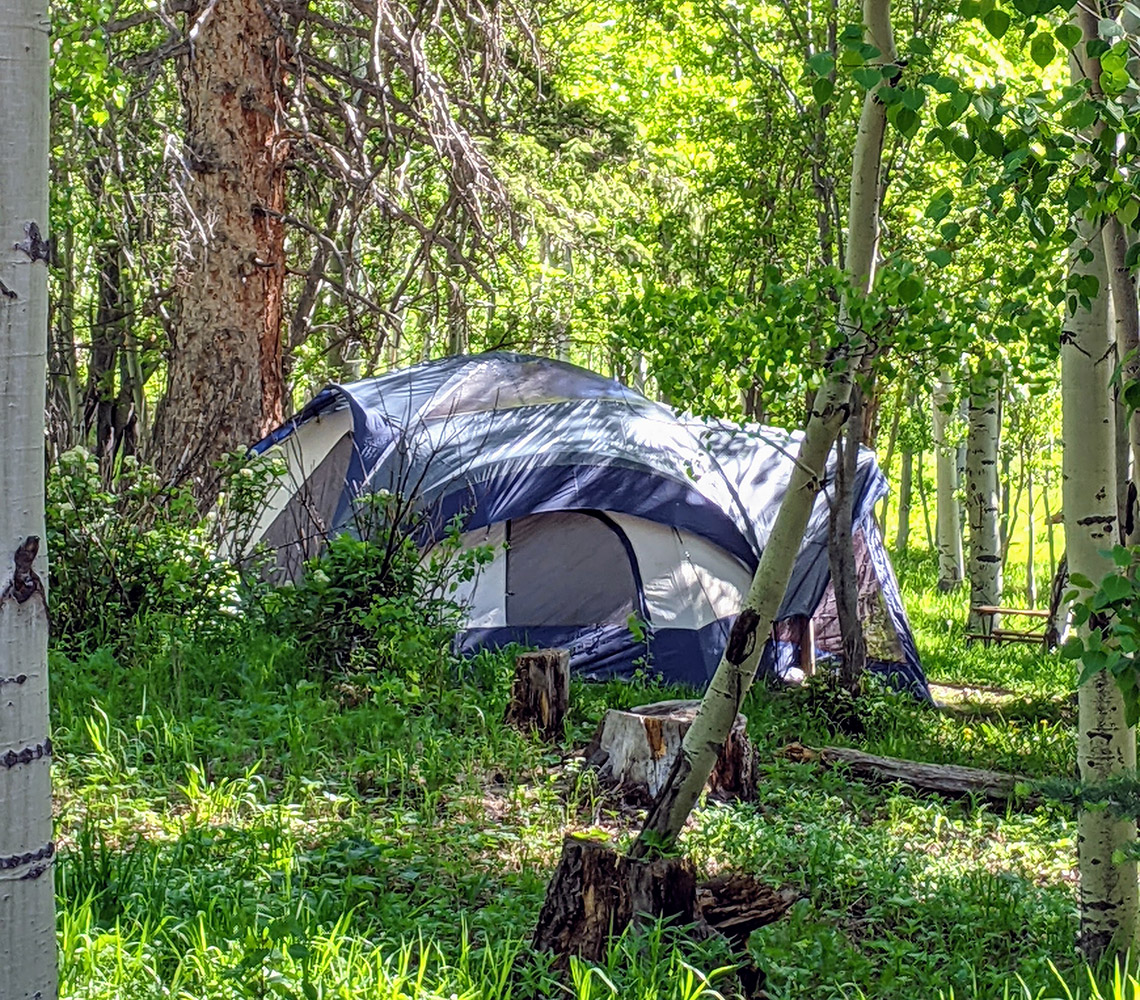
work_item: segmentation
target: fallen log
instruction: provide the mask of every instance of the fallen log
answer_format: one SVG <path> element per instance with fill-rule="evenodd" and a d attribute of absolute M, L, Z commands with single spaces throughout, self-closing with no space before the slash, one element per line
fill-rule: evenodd
<path fill-rule="evenodd" d="M 936 794 L 951 798 L 980 797 L 990 801 L 1005 803 L 1015 799 L 1031 802 L 1030 796 L 1019 796 L 1017 788 L 1031 780 L 1023 776 L 1009 773 L 949 764 L 934 764 L 874 755 L 850 748 L 827 747 L 818 750 L 791 743 L 781 754 L 788 759 L 801 763 L 814 762 L 826 768 L 845 766 L 854 777 L 878 783 L 902 783 L 920 792 Z"/>
<path fill-rule="evenodd" d="M 638 707 L 628 711 L 613 709 L 607 711 L 586 754 L 587 763 L 598 769 L 603 781 L 618 788 L 627 801 L 637 805 L 650 805 L 667 780 L 699 705 L 697 701 L 671 700 Z M 746 718 L 739 714 L 708 783 L 710 796 L 721 801 L 755 799 L 756 783 L 756 766 L 754 750 L 746 734 Z"/>

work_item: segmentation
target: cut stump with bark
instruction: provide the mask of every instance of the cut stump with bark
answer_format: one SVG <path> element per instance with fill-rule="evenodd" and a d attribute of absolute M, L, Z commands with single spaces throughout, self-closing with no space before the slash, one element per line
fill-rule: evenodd
<path fill-rule="evenodd" d="M 848 748 L 829 747 L 817 750 L 793 743 L 784 749 L 783 756 L 799 763 L 815 762 L 826 768 L 843 765 L 854 777 L 880 783 L 898 783 L 907 785 L 920 792 L 931 793 L 953 798 L 975 796 L 996 802 L 1006 803 L 1016 799 L 1030 805 L 1034 797 L 1019 795 L 1018 788 L 1030 780 L 1026 777 L 1010 773 L 955 765 L 934 764 L 874 755 Z"/>
<path fill-rule="evenodd" d="M 644 861 L 621 856 L 607 841 L 571 836 L 564 838 L 561 859 L 550 881 L 533 940 L 534 948 L 563 957 L 575 955 L 590 961 L 601 961 L 611 939 L 620 935 L 640 914 L 655 918 L 673 918 L 682 927 L 697 921 L 696 880 L 692 862 L 683 858 L 660 858 Z"/>
<path fill-rule="evenodd" d="M 562 964 L 572 955 L 591 961 L 602 961 L 608 945 L 630 926 L 645 920 L 667 919 L 698 939 L 718 932 L 740 947 L 753 930 L 779 919 L 799 896 L 794 890 L 772 888 L 750 874 L 724 873 L 698 885 L 691 860 L 672 856 L 636 859 L 618 853 L 608 841 L 572 835 L 564 838 L 561 859 L 550 881 L 533 940 L 534 949 L 553 953 Z"/>
<path fill-rule="evenodd" d="M 524 732 L 534 730 L 545 739 L 556 740 L 562 736 L 563 722 L 569 708 L 570 672 L 570 651 L 566 649 L 546 649 L 519 655 L 516 660 L 516 669 L 505 722 Z"/>
<path fill-rule="evenodd" d="M 696 701 L 673 700 L 642 706 L 628 711 L 613 709 L 607 711 L 587 752 L 587 762 L 598 769 L 602 780 L 617 787 L 627 801 L 641 806 L 651 803 L 666 783 L 700 703 Z M 746 717 L 738 715 L 708 782 L 709 795 L 719 800 L 753 800 L 756 792 L 756 766 L 754 749 L 746 734 Z"/>

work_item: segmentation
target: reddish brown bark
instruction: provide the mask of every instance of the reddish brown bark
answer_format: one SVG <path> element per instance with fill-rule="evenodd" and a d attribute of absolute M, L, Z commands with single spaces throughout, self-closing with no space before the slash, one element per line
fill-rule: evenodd
<path fill-rule="evenodd" d="M 211 495 L 211 464 L 228 451 L 248 445 L 283 420 L 284 394 L 281 335 L 284 264 L 285 161 L 289 150 L 278 123 L 283 44 L 260 0 L 216 0 L 197 3 L 188 18 L 188 51 L 180 73 L 186 119 L 182 188 L 190 259 L 180 285 L 179 311 L 170 351 L 167 394 L 158 421 L 159 464 L 171 477 L 194 476 L 205 499 Z"/>

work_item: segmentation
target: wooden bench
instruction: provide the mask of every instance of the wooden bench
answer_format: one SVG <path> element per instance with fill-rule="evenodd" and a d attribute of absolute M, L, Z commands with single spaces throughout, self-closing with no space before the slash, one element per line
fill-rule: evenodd
<path fill-rule="evenodd" d="M 983 631 L 967 633 L 967 641 L 979 640 L 986 644 L 1009 642 L 1039 643 L 1043 645 L 1045 641 L 1045 629 L 1050 612 L 1046 610 L 1020 609 L 985 605 L 971 607 L 971 614 L 980 618 L 983 622 Z M 994 628 L 994 620 L 996 616 L 1029 618 L 1030 622 L 1024 628 Z"/>

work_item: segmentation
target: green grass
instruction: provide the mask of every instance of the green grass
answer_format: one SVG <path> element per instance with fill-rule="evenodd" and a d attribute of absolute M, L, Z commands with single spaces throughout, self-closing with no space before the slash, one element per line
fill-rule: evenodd
<path fill-rule="evenodd" d="M 433 682 L 390 674 L 318 682 L 286 638 L 243 634 L 237 625 L 228 641 L 152 649 L 125 664 L 104 653 L 52 659 L 58 828 L 62 849 L 57 870 L 63 996 L 90 998 L 500 998 L 577 997 L 685 998 L 738 995 L 733 956 L 723 944 L 693 942 L 667 926 L 623 937 L 596 968 L 578 964 L 562 979 L 527 946 L 561 839 L 567 831 L 599 828 L 623 838 L 634 829 L 575 758 L 503 728 L 510 659 L 489 656 Z M 1033 649 L 966 647 L 961 623 L 964 596 L 932 594 L 930 561 L 913 557 L 899 567 L 925 665 L 936 680 L 997 686 L 1017 696 L 950 715 L 884 694 L 864 707 L 864 735 L 847 734 L 825 699 L 810 691 L 754 690 L 745 708 L 763 766 L 758 802 L 701 809 L 685 836 L 685 847 L 705 872 L 734 866 L 796 889 L 802 897 L 785 919 L 754 934 L 748 948 L 770 998 L 945 997 L 1140 997 L 1137 984 L 1081 969 L 1075 961 L 1074 823 L 1066 809 L 1047 803 L 1027 812 L 919 797 L 780 759 L 786 743 L 858 745 L 874 752 L 1013 770 L 1035 778 L 1071 774 L 1076 760 L 1069 706 L 1071 668 Z M 643 682 L 574 687 L 569 743 L 581 748 L 607 705 L 632 705 L 678 694 Z"/>

